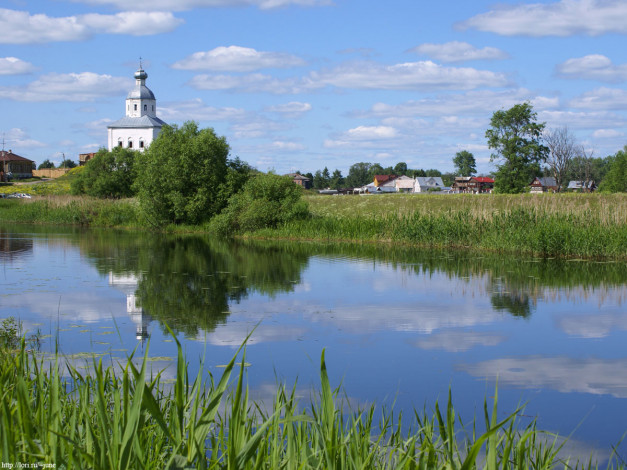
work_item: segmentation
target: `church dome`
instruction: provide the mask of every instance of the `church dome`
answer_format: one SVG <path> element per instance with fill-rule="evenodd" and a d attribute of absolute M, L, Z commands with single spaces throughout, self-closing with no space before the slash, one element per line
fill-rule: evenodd
<path fill-rule="evenodd" d="M 127 99 L 146 99 L 155 100 L 155 97 L 153 93 L 145 84 L 145 80 L 147 79 L 148 75 L 141 67 L 135 72 L 134 77 L 136 80 L 136 84 L 135 88 L 128 93 Z"/>

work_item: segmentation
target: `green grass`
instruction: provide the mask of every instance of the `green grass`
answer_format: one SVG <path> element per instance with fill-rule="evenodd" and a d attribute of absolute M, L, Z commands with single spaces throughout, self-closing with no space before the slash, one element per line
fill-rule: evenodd
<path fill-rule="evenodd" d="M 203 366 L 196 377 L 190 377 L 179 341 L 176 375 L 173 384 L 162 381 L 160 373 L 148 375 L 148 353 L 142 359 L 130 357 L 116 369 L 104 366 L 94 357 L 90 373 L 82 373 L 70 364 L 62 364 L 59 355 L 47 362 L 22 347 L 11 354 L 4 350 L 0 362 L 0 462 L 54 464 L 56 468 L 131 469 L 193 468 L 258 469 L 461 469 L 596 468 L 593 462 L 580 463 L 566 460 L 560 454 L 563 440 L 537 429 L 534 422 L 523 427 L 518 420 L 519 408 L 498 422 L 496 393 L 490 406 L 484 402 L 483 418 L 464 426 L 455 410 L 450 391 L 444 409 L 436 402 L 434 412 L 416 410 L 410 415 L 411 425 L 407 428 L 405 416 L 392 410 L 380 412 L 375 406 L 354 410 L 342 404 L 339 389 L 331 387 L 323 350 L 320 363 L 320 392 L 307 404 L 299 403 L 294 389 L 279 385 L 269 412 L 263 405 L 251 401 L 244 381 L 245 355 L 241 348 L 223 370 L 220 379 L 202 377 Z M 607 468 L 623 468 L 611 460 Z"/>

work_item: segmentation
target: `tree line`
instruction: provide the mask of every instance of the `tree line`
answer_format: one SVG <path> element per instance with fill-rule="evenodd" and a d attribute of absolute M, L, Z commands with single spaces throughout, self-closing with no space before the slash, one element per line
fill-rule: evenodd
<path fill-rule="evenodd" d="M 494 112 L 485 135 L 489 147 L 492 151 L 491 160 L 497 169 L 488 175 L 495 179 L 495 193 L 520 193 L 528 191 L 530 183 L 537 177 L 554 177 L 558 191 L 563 191 L 570 181 L 579 181 L 584 188 L 596 188 L 609 192 L 627 191 L 627 148 L 605 158 L 597 157 L 578 142 L 568 127 L 546 129 L 546 123 L 537 123 L 537 116 L 530 103 L 521 103 L 509 109 Z M 360 162 L 352 165 L 346 177 L 337 169 L 331 174 L 327 167 L 314 173 L 298 173 L 312 180 L 313 189 L 357 187 L 373 182 L 375 175 L 405 175 L 410 177 L 441 176 L 445 186 L 451 186 L 456 176 L 476 176 L 476 160 L 471 152 L 462 149 L 453 158 L 454 172 L 442 172 L 436 169 L 409 169 L 405 162 L 400 162 L 393 166 L 384 167 L 378 163 Z"/>

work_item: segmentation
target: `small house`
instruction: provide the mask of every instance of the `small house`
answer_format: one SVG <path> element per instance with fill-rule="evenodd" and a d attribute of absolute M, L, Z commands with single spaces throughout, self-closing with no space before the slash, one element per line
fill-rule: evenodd
<path fill-rule="evenodd" d="M 11 150 L 7 151 L 3 150 L 0 153 L 0 181 L 6 182 L 15 179 L 31 178 L 33 175 L 32 173 L 35 162 L 15 154 Z"/>
<path fill-rule="evenodd" d="M 441 177 L 416 177 L 415 182 L 415 192 L 418 193 L 441 191 L 445 190 L 445 186 Z"/>
<path fill-rule="evenodd" d="M 310 189 L 312 185 L 312 183 L 310 179 L 298 173 L 291 173 L 287 175 L 287 176 L 291 177 L 293 182 L 298 185 L 303 187 L 305 189 Z"/>
<path fill-rule="evenodd" d="M 469 177 L 459 176 L 457 178 L 456 176 L 452 187 L 452 191 L 458 193 L 464 193 L 469 192 L 469 184 L 472 178 L 473 177 Z"/>
<path fill-rule="evenodd" d="M 474 194 L 491 193 L 494 187 L 494 179 L 487 177 L 478 176 L 476 177 L 471 177 L 467 187 L 470 192 Z"/>
<path fill-rule="evenodd" d="M 415 179 L 403 175 L 399 177 L 394 180 L 394 185 L 396 189 L 396 192 L 403 193 L 413 193 L 415 189 Z"/>
<path fill-rule="evenodd" d="M 579 192 L 593 192 L 596 188 L 594 181 L 587 181 L 589 182 L 581 181 L 576 181 L 574 180 L 569 182 L 567 189 L 568 191 Z"/>
<path fill-rule="evenodd" d="M 530 185 L 531 188 L 530 193 L 557 192 L 557 184 L 554 177 L 536 177 Z"/>

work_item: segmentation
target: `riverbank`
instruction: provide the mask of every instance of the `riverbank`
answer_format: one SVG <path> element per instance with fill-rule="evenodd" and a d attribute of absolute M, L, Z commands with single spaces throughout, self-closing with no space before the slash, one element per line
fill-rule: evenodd
<path fill-rule="evenodd" d="M 522 195 L 383 195 L 361 196 L 305 196 L 311 212 L 311 218 L 295 221 L 273 228 L 237 235 L 250 238 L 387 243 L 428 247 L 459 248 L 538 256 L 557 256 L 599 259 L 627 259 L 627 194 L 526 194 Z M 139 218 L 136 202 L 132 199 L 111 201 L 84 197 L 48 196 L 26 200 L 0 200 L 0 212 L 4 221 L 105 227 L 154 229 Z M 184 232 L 212 232 L 212 226 L 210 222 L 201 226 L 182 226 L 161 227 L 160 230 Z"/>

